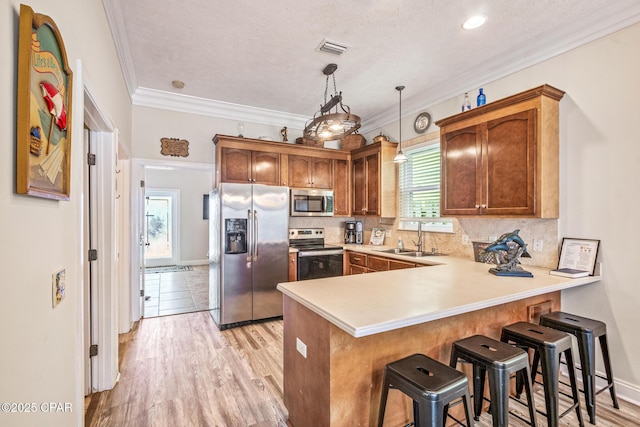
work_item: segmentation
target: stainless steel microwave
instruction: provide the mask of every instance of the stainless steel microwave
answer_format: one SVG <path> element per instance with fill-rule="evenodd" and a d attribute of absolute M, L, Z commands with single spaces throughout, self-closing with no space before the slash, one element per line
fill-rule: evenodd
<path fill-rule="evenodd" d="M 290 216 L 321 216 L 325 217 L 334 215 L 334 194 L 332 190 L 297 189 L 291 189 L 290 202 Z"/>

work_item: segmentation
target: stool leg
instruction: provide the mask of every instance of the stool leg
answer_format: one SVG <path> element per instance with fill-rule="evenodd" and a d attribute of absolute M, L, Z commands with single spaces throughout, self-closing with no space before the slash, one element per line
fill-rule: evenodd
<path fill-rule="evenodd" d="M 494 427 L 503 427 L 508 426 L 509 391 L 509 375 L 504 370 L 498 369 L 488 369 L 489 379 L 489 384 L 491 400 L 491 413 Z"/>
<path fill-rule="evenodd" d="M 473 391 L 474 413 L 474 417 L 475 421 L 479 421 L 480 413 L 481 415 L 483 401 L 486 370 L 485 368 L 478 364 L 474 363 L 473 366 Z"/>
<path fill-rule="evenodd" d="M 567 365 L 569 373 L 570 381 L 574 403 L 576 403 L 576 408 L 575 408 L 579 425 L 580 427 L 584 426 L 582 415 L 580 410 L 579 397 L 577 382 L 575 371 L 575 367 L 572 352 L 570 348 L 564 352 Z"/>
<path fill-rule="evenodd" d="M 425 402 L 421 402 L 417 405 L 419 414 L 414 420 L 415 422 L 415 427 L 444 427 L 444 405 L 442 401 L 430 401 L 429 403 Z"/>
<path fill-rule="evenodd" d="M 545 402 L 548 427 L 559 427 L 559 414 L 558 410 L 559 392 L 558 386 L 559 376 L 559 355 L 554 350 L 543 349 L 539 352 L 542 365 L 542 371 L 543 385 L 545 396 Z M 531 376 L 535 379 L 535 371 L 532 370 Z"/>
<path fill-rule="evenodd" d="M 596 415 L 595 410 L 595 344 L 592 335 L 579 334 L 577 338 L 579 350 L 579 355 L 581 363 L 585 402 L 586 408 L 591 424 L 595 424 L 595 419 Z"/>
<path fill-rule="evenodd" d="M 530 423 L 532 427 L 537 427 L 536 413 L 535 402 L 533 394 L 533 390 L 531 381 L 530 376 L 530 370 L 528 365 L 523 369 L 516 373 L 516 378 L 521 377 L 521 380 L 524 384 L 527 396 L 528 407 L 529 409 Z"/>
<path fill-rule="evenodd" d="M 463 397 L 463 401 L 464 405 L 466 420 L 467 427 L 473 427 L 474 425 L 473 421 L 472 420 L 473 418 L 471 408 L 471 400 L 468 392 Z M 446 421 L 445 424 L 446 426 Z"/>
<path fill-rule="evenodd" d="M 602 356 L 608 383 L 609 389 L 614 408 L 619 409 L 619 406 L 615 390 L 614 382 L 609 355 L 606 334 L 602 334 L 599 338 Z"/>
<path fill-rule="evenodd" d="M 383 423 L 386 406 L 387 397 L 390 384 L 388 378 L 385 367 L 385 369 L 383 382 L 383 386 L 381 391 L 380 404 L 378 420 L 378 427 L 382 427 Z"/>

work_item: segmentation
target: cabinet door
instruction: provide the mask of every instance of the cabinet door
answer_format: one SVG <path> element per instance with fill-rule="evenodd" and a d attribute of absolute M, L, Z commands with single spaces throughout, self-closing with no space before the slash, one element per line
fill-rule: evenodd
<path fill-rule="evenodd" d="M 535 178 L 534 174 L 536 160 L 535 156 L 536 150 L 536 110 L 532 109 L 486 122 L 486 147 L 483 151 L 483 168 L 487 183 L 484 187 L 483 202 L 487 207 L 482 209 L 484 214 L 521 215 L 531 215 L 535 213 Z"/>
<path fill-rule="evenodd" d="M 304 188 L 312 186 L 311 176 L 312 158 L 308 157 L 290 155 L 288 160 L 289 182 L 289 186 L 294 187 L 302 187 Z"/>
<path fill-rule="evenodd" d="M 370 271 L 385 271 L 389 270 L 389 258 L 384 258 L 373 256 L 368 256 L 367 266 Z"/>
<path fill-rule="evenodd" d="M 335 159 L 333 162 L 333 184 L 334 198 L 334 216 L 350 216 L 349 205 L 349 162 L 346 160 L 341 160 Z"/>
<path fill-rule="evenodd" d="M 252 156 L 252 151 L 248 150 L 229 148 L 221 148 L 221 182 L 243 183 L 247 183 L 251 182 Z"/>
<path fill-rule="evenodd" d="M 442 215 L 473 215 L 480 214 L 482 178 L 481 157 L 481 141 L 478 126 L 473 126 L 444 134 L 441 140 L 441 205 Z"/>
<path fill-rule="evenodd" d="M 314 188 L 318 188 L 331 189 L 333 186 L 333 163 L 332 159 L 318 158 L 312 159 L 311 178 L 311 183 Z"/>
<path fill-rule="evenodd" d="M 288 281 L 296 281 L 297 279 L 297 253 L 289 253 L 289 262 L 288 277 Z"/>
<path fill-rule="evenodd" d="M 366 185 L 366 215 L 371 215 L 375 216 L 380 214 L 379 208 L 380 172 L 379 165 L 380 153 L 374 153 L 369 155 L 365 158 L 366 166 L 365 165 Z"/>
<path fill-rule="evenodd" d="M 366 212 L 366 187 L 367 185 L 365 171 L 365 157 L 354 159 L 352 160 L 353 167 L 353 215 L 364 215 Z"/>
<path fill-rule="evenodd" d="M 280 154 L 271 152 L 253 151 L 252 154 L 252 182 L 267 185 L 280 185 Z"/>
<path fill-rule="evenodd" d="M 356 265 L 350 265 L 349 268 L 349 273 L 350 275 L 357 274 L 364 274 L 368 272 L 367 268 L 365 267 L 360 266 Z"/>

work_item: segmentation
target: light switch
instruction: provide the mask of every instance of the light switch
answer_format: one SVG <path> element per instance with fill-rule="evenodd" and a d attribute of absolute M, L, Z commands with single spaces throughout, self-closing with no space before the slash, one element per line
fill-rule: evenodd
<path fill-rule="evenodd" d="M 296 349 L 305 359 L 307 356 L 307 348 L 306 344 L 296 337 Z"/>

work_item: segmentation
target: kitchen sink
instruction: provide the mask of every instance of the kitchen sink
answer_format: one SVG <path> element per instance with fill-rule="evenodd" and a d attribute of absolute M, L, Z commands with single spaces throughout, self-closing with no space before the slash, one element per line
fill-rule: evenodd
<path fill-rule="evenodd" d="M 413 251 L 411 252 L 403 253 L 400 255 L 415 257 L 440 256 L 447 256 L 448 254 L 441 253 L 437 252 L 423 252 Z"/>
<path fill-rule="evenodd" d="M 394 249 L 386 249 L 376 250 L 376 252 L 405 255 L 412 253 L 415 253 L 415 251 L 402 249 L 392 248 Z"/>

